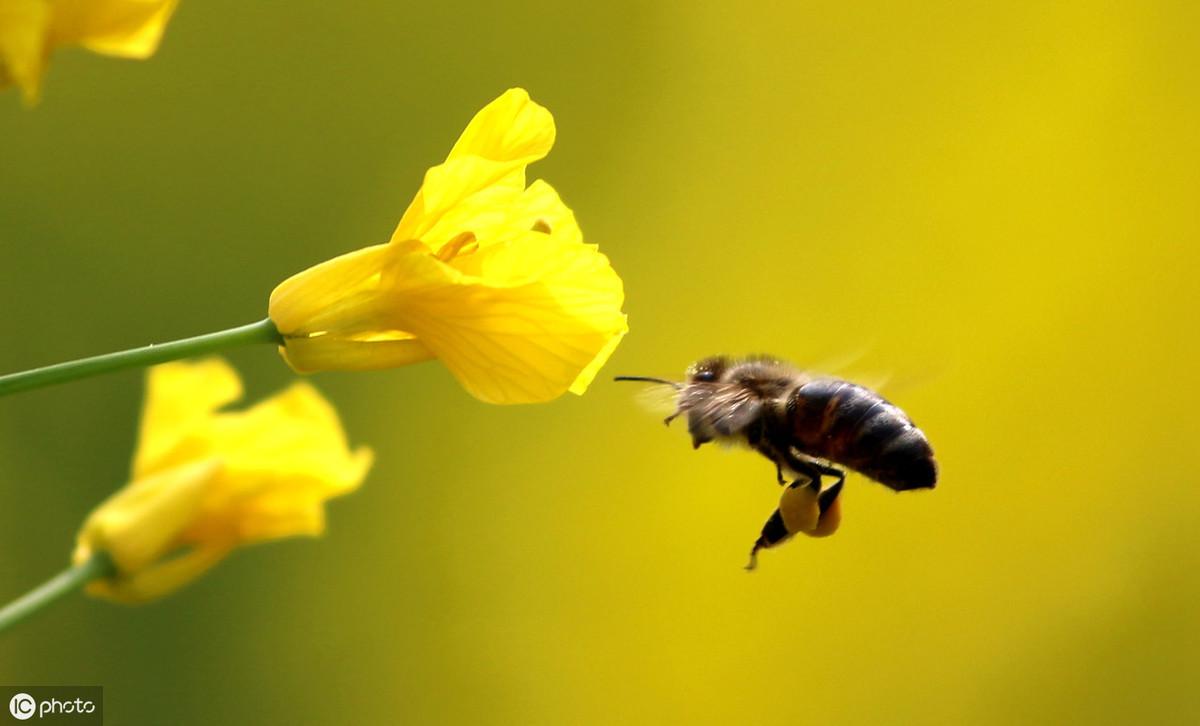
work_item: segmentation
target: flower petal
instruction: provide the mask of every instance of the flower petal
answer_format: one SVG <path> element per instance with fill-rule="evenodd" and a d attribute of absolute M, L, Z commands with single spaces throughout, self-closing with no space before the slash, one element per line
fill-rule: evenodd
<path fill-rule="evenodd" d="M 334 408 L 309 383 L 297 382 L 281 393 L 271 397 L 240 413 L 218 417 L 212 424 L 213 448 L 221 451 L 226 473 L 233 478 L 247 472 L 277 472 L 297 480 L 296 491 L 311 485 L 322 498 L 344 494 L 358 487 L 370 466 L 372 453 L 364 447 L 351 454 L 339 417 Z"/>
<path fill-rule="evenodd" d="M 350 453 L 342 425 L 333 407 L 309 384 L 301 382 L 245 411 L 216 416 L 208 429 L 209 447 L 220 454 L 222 465 L 221 475 L 210 483 L 202 506 L 179 537 L 181 542 L 231 541 L 241 544 L 277 537 L 320 534 L 324 523 L 323 504 L 326 499 L 350 492 L 360 485 L 372 463 L 372 452 L 364 447 Z"/>
<path fill-rule="evenodd" d="M 515 228 L 539 230 L 552 234 L 561 241 L 571 243 L 583 243 L 582 233 L 571 210 L 561 200 L 554 188 L 542 179 L 534 181 L 525 191 L 519 204 L 511 210 L 512 224 Z"/>
<path fill-rule="evenodd" d="M 491 207 L 497 202 L 496 195 L 517 198 L 525 187 L 524 167 L 547 154 L 554 143 L 555 129 L 553 118 L 549 111 L 532 101 L 524 89 L 509 90 L 476 114 L 452 149 L 445 162 L 428 170 L 422 187 L 406 211 L 392 237 L 393 243 L 419 239 L 434 249 L 447 240 L 428 237 L 428 233 L 448 211 L 481 192 L 489 194 Z"/>
<path fill-rule="evenodd" d="M 226 557 L 234 547 L 231 543 L 207 543 L 147 568 L 130 574 L 94 580 L 87 585 L 85 590 L 89 595 L 125 604 L 140 604 L 161 598 L 198 578 Z"/>
<path fill-rule="evenodd" d="M 350 338 L 334 335 L 288 339 L 285 346 L 280 348 L 280 353 L 291 368 L 298 373 L 308 373 L 326 370 L 379 370 L 426 361 L 434 358 L 434 354 L 425 346 L 410 335 L 398 332 L 383 338 L 373 336 L 361 338 Z"/>
<path fill-rule="evenodd" d="M 100 54 L 122 57 L 144 59 L 156 52 L 167 24 L 177 5 L 177 0 L 54 0 L 50 42 L 54 45 L 78 44 Z"/>
<path fill-rule="evenodd" d="M 549 235 L 531 231 L 512 241 L 483 249 L 470 256 L 472 267 L 479 275 L 466 274 L 436 259 L 415 242 L 398 248 L 380 282 L 394 312 L 396 325 L 415 334 L 451 371 L 468 391 L 482 400 L 495 403 L 524 403 L 550 400 L 571 389 L 581 379 L 593 374 L 626 329 L 625 316 L 619 311 L 623 301 L 622 284 L 605 257 L 592 246 L 563 243 Z"/>
<path fill-rule="evenodd" d="M 193 362 L 188 361 L 169 363 L 151 368 L 147 375 L 147 393 L 142 413 L 137 451 L 133 465 L 133 474 L 136 479 L 175 463 L 169 458 L 185 438 L 194 434 L 197 428 L 218 409 L 241 398 L 243 394 L 241 382 L 235 370 L 221 358 L 211 358 Z"/>
<path fill-rule="evenodd" d="M 365 313 L 364 304 L 369 307 L 378 284 L 378 275 L 388 250 L 388 245 L 376 245 L 342 255 L 314 266 L 292 276 L 276 287 L 271 294 L 269 304 L 269 316 L 283 336 L 301 336 L 324 332 L 330 328 L 343 329 L 346 316 L 361 318 Z M 375 322 L 358 320 L 367 327 L 380 327 Z"/>
<path fill-rule="evenodd" d="M 600 350 L 593 359 L 580 373 L 571 384 L 568 389 L 570 393 L 577 395 L 583 395 L 603 366 L 611 356 L 629 329 L 626 323 L 618 333 L 611 337 L 605 347 Z"/>
<path fill-rule="evenodd" d="M 464 232 L 472 233 L 481 248 L 512 239 L 532 230 L 548 233 L 565 242 L 582 243 L 582 233 L 571 210 L 564 204 L 555 190 L 546 182 L 537 180 L 521 193 L 513 193 L 494 187 L 479 193 L 446 212 L 422 239 L 430 249 L 437 251 L 447 241 Z"/>
<path fill-rule="evenodd" d="M 103 551 L 110 555 L 120 572 L 137 572 L 167 555 L 177 544 L 179 533 L 194 519 L 204 500 L 207 488 L 220 469 L 220 462 L 211 459 L 192 462 L 136 481 L 101 504 L 89 515 L 78 536 L 73 561 L 77 564 L 84 562 L 97 552 Z"/>
<path fill-rule="evenodd" d="M 49 6 L 42 0 L 6 0 L 0 3 L 0 89 L 14 83 L 21 89 L 25 102 L 31 104 L 36 101 L 48 51 L 45 43 L 50 17 Z"/>
<path fill-rule="evenodd" d="M 356 471 L 338 480 L 339 488 L 332 488 L 328 480 L 296 470 L 265 469 L 227 472 L 224 481 L 216 486 L 206 507 L 211 511 L 198 517 L 184 534 L 184 541 L 200 543 L 226 540 L 242 545 L 295 536 L 317 536 L 323 532 L 325 523 L 324 504 L 328 498 L 348 492 L 360 482 L 371 462 L 370 450 L 362 449 L 352 457 L 347 457 L 346 469 Z"/>
<path fill-rule="evenodd" d="M 553 118 L 549 111 L 531 100 L 527 91 L 521 88 L 511 88 L 487 105 L 475 115 L 447 156 L 447 161 L 473 156 L 496 161 L 521 161 L 528 163 L 544 157 L 553 146 L 555 135 Z"/>

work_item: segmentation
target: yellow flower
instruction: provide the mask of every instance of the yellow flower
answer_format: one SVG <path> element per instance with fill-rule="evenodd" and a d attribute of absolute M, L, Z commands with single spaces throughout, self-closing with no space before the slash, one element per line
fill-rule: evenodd
<path fill-rule="evenodd" d="M 511 89 L 480 111 L 468 125 L 444 163 L 428 170 L 421 188 L 403 216 L 390 242 L 340 256 L 291 277 L 273 291 L 268 312 L 286 341 L 280 352 L 298 372 L 380 369 L 438 358 L 475 397 L 491 403 L 545 402 L 567 391 L 582 394 L 626 331 L 622 282 L 595 245 L 585 244 L 573 214 L 549 185 L 539 180 L 526 187 L 525 166 L 547 155 L 555 139 L 554 118 L 522 89 Z"/>
<path fill-rule="evenodd" d="M 240 545 L 298 535 L 318 535 L 324 530 L 324 500 L 355 490 L 371 465 L 372 453 L 364 447 L 350 453 L 335 410 L 311 387 L 302 382 L 242 412 L 220 412 L 216 410 L 242 397 L 242 387 L 235 370 L 216 358 L 193 363 L 171 363 L 151 369 L 131 483 L 94 510 L 81 528 L 72 560 L 79 565 L 100 551 L 109 554 L 117 569 L 116 576 L 91 582 L 88 593 L 120 602 L 140 602 L 160 597 L 198 577 Z"/>
<path fill-rule="evenodd" d="M 166 25 L 175 9 L 178 0 L 0 0 L 0 89 L 14 83 L 20 87 L 27 103 L 36 101 L 47 61 L 53 49 L 64 46 L 78 45 L 100 54 L 128 58 L 143 59 L 155 54 Z"/>

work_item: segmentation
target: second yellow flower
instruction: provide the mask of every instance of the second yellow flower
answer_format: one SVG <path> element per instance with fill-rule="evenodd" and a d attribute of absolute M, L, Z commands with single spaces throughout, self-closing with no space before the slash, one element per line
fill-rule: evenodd
<path fill-rule="evenodd" d="M 379 369 L 438 358 L 475 397 L 491 403 L 521 403 L 551 400 L 566 391 L 582 394 L 627 330 L 622 282 L 595 245 L 585 244 L 573 214 L 549 185 L 539 180 L 526 187 L 525 166 L 547 155 L 556 137 L 552 115 L 520 89 L 511 89 L 483 109 L 471 121 L 443 164 L 429 169 L 422 186 L 389 242 L 340 256 L 291 277 L 272 291 L 268 313 L 284 337 L 283 356 L 296 371 Z"/>

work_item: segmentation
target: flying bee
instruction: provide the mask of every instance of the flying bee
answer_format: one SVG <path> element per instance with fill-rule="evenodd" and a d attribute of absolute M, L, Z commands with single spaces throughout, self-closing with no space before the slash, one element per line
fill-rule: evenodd
<path fill-rule="evenodd" d="M 616 380 L 651 382 L 670 386 L 676 390 L 675 409 L 664 421 L 667 425 L 685 415 L 694 448 L 713 441 L 744 445 L 762 454 L 775 465 L 778 484 L 787 485 L 778 510 L 769 518 L 752 550 L 749 569 L 753 569 L 758 550 L 778 545 L 798 532 L 821 537 L 832 533 L 840 520 L 840 494 L 848 468 L 897 491 L 934 488 L 938 470 L 928 440 L 905 413 L 872 390 L 844 380 L 809 375 L 781 361 L 763 357 L 736 360 L 721 356 L 702 359 L 689 367 L 685 382 L 638 376 L 620 376 Z M 830 476 L 836 481 L 822 490 L 821 476 Z"/>

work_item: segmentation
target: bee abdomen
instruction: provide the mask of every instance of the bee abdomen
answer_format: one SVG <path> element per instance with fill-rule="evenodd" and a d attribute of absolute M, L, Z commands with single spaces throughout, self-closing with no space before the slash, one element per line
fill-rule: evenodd
<path fill-rule="evenodd" d="M 895 490 L 934 487 L 937 475 L 932 449 L 924 435 L 901 410 L 870 390 L 845 381 L 817 380 L 802 385 L 793 392 L 788 406 L 796 448 L 808 455 L 826 459 L 853 469 Z"/>
<path fill-rule="evenodd" d="M 931 447 L 923 433 L 905 419 L 904 424 L 894 428 L 891 436 L 880 446 L 878 455 L 871 457 L 864 456 L 864 452 L 855 451 L 859 462 L 846 461 L 846 465 L 897 491 L 935 487 L 937 479 L 937 470 Z"/>

